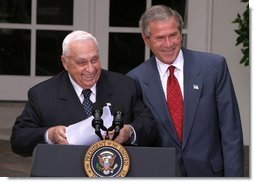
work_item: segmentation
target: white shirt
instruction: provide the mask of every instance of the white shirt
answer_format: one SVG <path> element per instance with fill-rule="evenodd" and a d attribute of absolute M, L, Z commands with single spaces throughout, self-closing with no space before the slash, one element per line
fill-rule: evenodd
<path fill-rule="evenodd" d="M 162 62 L 156 57 L 156 62 L 160 77 L 164 93 L 166 100 L 167 98 L 167 83 L 168 77 L 170 74 L 169 70 L 168 69 L 169 66 L 174 66 L 175 68 L 174 74 L 178 81 L 180 86 L 183 98 L 184 98 L 184 94 L 183 79 L 184 81 L 183 70 L 184 60 L 182 51 L 180 48 L 180 51 L 176 59 L 173 63 L 174 64 L 169 65 Z"/>
<path fill-rule="evenodd" d="M 69 74 L 69 76 L 70 80 L 75 90 L 77 95 L 78 95 L 79 98 L 81 103 L 83 103 L 84 97 L 82 93 L 83 89 L 83 88 L 78 85 L 71 77 Z M 90 89 L 92 92 L 90 96 L 90 99 L 94 104 L 96 100 L 96 82 Z"/>

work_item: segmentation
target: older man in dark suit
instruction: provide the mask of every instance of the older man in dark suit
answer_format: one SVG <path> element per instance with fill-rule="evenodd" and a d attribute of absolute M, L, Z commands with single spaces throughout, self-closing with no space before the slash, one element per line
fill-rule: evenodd
<path fill-rule="evenodd" d="M 143 146 L 150 146 L 153 142 L 155 138 L 157 130 L 156 123 L 153 119 L 151 112 L 142 101 L 140 96 L 137 91 L 135 80 L 124 75 L 108 71 L 101 69 L 99 53 L 97 42 L 95 38 L 89 33 L 82 31 L 75 31 L 66 36 L 63 42 L 63 52 L 61 59 L 65 70 L 54 77 L 35 86 L 28 91 L 28 101 L 21 115 L 17 118 L 12 130 L 11 141 L 11 145 L 14 152 L 21 155 L 31 155 L 36 145 L 40 143 L 68 144 L 66 136 L 66 126 L 76 123 L 89 117 L 82 105 L 84 99 L 83 90 L 89 90 L 89 101 L 102 103 L 103 104 L 110 103 L 113 109 L 115 105 L 124 107 L 124 114 L 122 118 L 124 125 L 115 141 L 126 145 L 130 142 Z M 111 140 L 113 135 L 113 131 L 109 133 Z"/>

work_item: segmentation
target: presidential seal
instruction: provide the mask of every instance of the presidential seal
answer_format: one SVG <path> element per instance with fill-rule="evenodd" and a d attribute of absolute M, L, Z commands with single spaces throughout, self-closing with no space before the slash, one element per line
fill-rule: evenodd
<path fill-rule="evenodd" d="M 125 177 L 128 172 L 130 164 L 130 162 L 128 154 L 126 150 L 123 146 L 118 143 L 111 140 L 102 140 L 90 146 L 85 155 L 84 160 L 84 166 L 86 174 L 90 177 Z"/>

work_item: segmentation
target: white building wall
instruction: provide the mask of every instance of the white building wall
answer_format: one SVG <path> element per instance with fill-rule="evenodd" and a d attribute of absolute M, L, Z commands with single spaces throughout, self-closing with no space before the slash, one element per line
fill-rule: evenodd
<path fill-rule="evenodd" d="M 244 140 L 244 145 L 249 145 L 250 139 L 250 66 L 247 67 L 239 63 L 242 57 L 241 46 L 235 46 L 237 35 L 234 31 L 234 29 L 237 29 L 237 24 L 231 23 L 236 17 L 238 13 L 242 14 L 246 7 L 246 3 L 240 3 L 240 0 L 214 0 L 213 5 L 213 15 L 212 22 L 213 22 L 211 39 L 212 41 L 211 52 L 217 53 L 225 56 L 227 61 L 235 89 L 236 94 L 240 110 L 243 130 Z"/>

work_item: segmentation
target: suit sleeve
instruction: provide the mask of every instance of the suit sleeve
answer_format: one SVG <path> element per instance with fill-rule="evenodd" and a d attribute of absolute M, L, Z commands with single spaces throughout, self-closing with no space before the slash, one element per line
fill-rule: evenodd
<path fill-rule="evenodd" d="M 142 97 L 138 88 L 138 86 L 136 82 L 135 81 L 134 97 L 132 103 L 133 110 L 133 114 L 134 118 L 132 123 L 131 124 L 135 130 L 137 135 L 137 144 L 140 146 L 153 146 L 155 140 L 157 135 L 158 130 L 157 128 L 157 124 L 154 119 L 150 110 L 144 103 L 142 100 Z"/>
<path fill-rule="evenodd" d="M 24 110 L 20 116 L 18 116 L 12 129 L 12 133 L 10 141 L 11 143 L 12 150 L 16 153 L 23 156 L 31 156 L 33 151 L 33 150 L 38 143 L 44 143 L 44 135 L 47 129 L 47 128 L 41 126 L 39 115 L 38 102 L 37 98 L 34 93 L 30 90 L 28 93 L 28 101 L 25 106 Z"/>
<path fill-rule="evenodd" d="M 217 105 L 219 116 L 221 136 L 221 140 L 223 150 L 224 164 L 224 176 L 243 176 L 243 140 L 241 122 L 238 105 L 233 85 L 227 65 L 225 59 L 224 59 L 219 67 L 219 71 L 217 81 L 217 89 L 216 91 Z"/>

